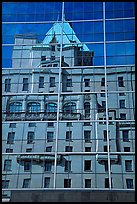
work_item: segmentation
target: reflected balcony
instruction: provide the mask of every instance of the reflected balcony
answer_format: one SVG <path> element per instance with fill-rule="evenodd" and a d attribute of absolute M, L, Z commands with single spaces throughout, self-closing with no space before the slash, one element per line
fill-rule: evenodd
<path fill-rule="evenodd" d="M 54 162 L 55 158 L 55 155 L 54 154 L 48 155 L 40 155 L 36 154 L 38 155 L 34 154 L 36 155 L 32 154 L 33 155 L 29 154 L 31 155 L 23 154 L 25 155 L 18 155 L 16 158 L 16 159 L 18 163 L 24 161 L 22 162 L 27 161 L 34 161 L 40 163 L 45 161 L 49 161 Z M 57 155 L 57 162 L 60 163 L 62 159 L 62 156 L 61 155 Z"/>
<path fill-rule="evenodd" d="M 25 116 L 25 112 L 19 112 L 11 113 L 7 112 L 9 113 L 5 112 L 3 115 L 3 117 L 4 115 L 3 120 L 8 121 L 17 121 L 24 120 Z"/>
<path fill-rule="evenodd" d="M 100 154 L 102 153 L 98 154 L 97 153 L 96 158 L 99 163 L 103 161 L 107 161 L 108 159 L 108 154 L 107 153 L 105 154 Z M 116 162 L 118 158 L 118 155 L 114 154 L 110 154 L 110 160 Z"/>
<path fill-rule="evenodd" d="M 79 113 L 73 113 L 63 112 L 61 113 L 60 114 L 60 119 L 63 120 L 79 120 L 81 118 L 81 114 Z"/>

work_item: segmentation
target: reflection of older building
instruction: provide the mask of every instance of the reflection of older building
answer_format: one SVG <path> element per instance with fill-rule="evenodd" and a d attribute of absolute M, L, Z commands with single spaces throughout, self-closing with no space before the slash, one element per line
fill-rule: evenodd
<path fill-rule="evenodd" d="M 133 123 L 134 117 L 134 98 L 133 94 L 134 88 L 134 67 L 128 66 L 107 67 L 107 85 L 105 79 L 104 67 L 93 67 L 93 51 L 90 51 L 85 44 L 81 44 L 68 22 L 64 22 L 63 39 L 60 36 L 62 31 L 61 24 L 57 22 L 53 26 L 48 32 L 42 43 L 38 43 L 37 40 L 30 37 L 20 35 L 16 36 L 12 59 L 12 69 L 3 69 L 3 116 L 3 153 L 13 153 L 12 155 L 3 155 L 3 186 L 7 188 L 54 188 L 109 188 L 109 176 L 111 176 L 112 188 L 117 189 L 121 189 L 134 188 L 134 158 L 132 152 L 134 152 L 134 127 Z M 106 105 L 108 108 L 108 116 L 106 110 Z M 64 44 L 61 51 L 61 43 Z M 106 86 L 108 92 L 106 97 Z M 126 154 L 119 154 L 122 152 Z"/>

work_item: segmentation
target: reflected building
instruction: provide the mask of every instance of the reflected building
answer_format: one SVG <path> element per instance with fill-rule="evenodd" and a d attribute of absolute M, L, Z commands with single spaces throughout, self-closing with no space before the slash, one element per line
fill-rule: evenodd
<path fill-rule="evenodd" d="M 111 189 L 134 189 L 135 185 L 134 175 L 135 161 L 134 155 L 135 147 L 134 104 L 135 100 L 134 93 L 134 77 L 135 66 L 122 65 L 116 66 L 94 66 L 94 59 L 95 53 L 93 44 L 93 50 L 90 50 L 86 44 L 81 43 L 69 22 L 64 19 L 64 23 L 56 21 L 46 34 L 44 39 L 41 43 L 31 35 L 16 35 L 12 55 L 12 69 L 3 69 L 3 83 L 2 90 L 3 96 L 2 107 L 3 111 L 2 115 L 3 123 L 3 154 L 3 173 L 2 184 L 5 189 L 3 196 L 8 195 L 10 189 L 37 188 L 70 188 Z"/>

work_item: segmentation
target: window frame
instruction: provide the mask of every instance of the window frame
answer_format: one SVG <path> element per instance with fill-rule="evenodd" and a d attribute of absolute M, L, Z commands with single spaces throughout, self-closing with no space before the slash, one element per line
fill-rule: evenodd
<path fill-rule="evenodd" d="M 30 184 L 31 180 L 30 178 L 27 178 L 23 180 L 22 188 L 30 188 Z M 26 184 L 27 184 L 27 185 L 26 186 Z"/>
<path fill-rule="evenodd" d="M 4 162 L 4 169 L 2 170 L 7 171 L 12 171 L 12 160 L 10 159 L 5 159 Z"/>
<path fill-rule="evenodd" d="M 33 144 L 34 142 L 35 136 L 35 132 L 33 131 L 28 131 L 27 136 L 27 144 Z"/>
<path fill-rule="evenodd" d="M 39 76 L 39 88 L 44 88 L 44 76 Z"/>
<path fill-rule="evenodd" d="M 15 132 L 8 132 L 7 143 L 8 144 L 14 144 L 15 134 Z"/>
<path fill-rule="evenodd" d="M 91 165 L 92 164 L 91 160 L 84 160 L 84 171 L 88 172 L 92 171 L 91 168 L 92 170 Z"/>
<path fill-rule="evenodd" d="M 27 78 L 23 78 L 23 84 L 22 82 L 23 88 L 22 86 L 22 91 L 28 91 L 29 89 L 29 81 L 28 83 L 29 79 Z"/>
<path fill-rule="evenodd" d="M 5 92 L 11 92 L 11 79 L 9 78 L 7 79 L 5 79 Z"/>

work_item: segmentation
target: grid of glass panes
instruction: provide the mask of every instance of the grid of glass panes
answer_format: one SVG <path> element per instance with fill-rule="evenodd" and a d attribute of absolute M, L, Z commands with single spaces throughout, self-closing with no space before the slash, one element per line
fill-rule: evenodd
<path fill-rule="evenodd" d="M 134 188 L 134 156 L 135 146 L 134 141 L 135 135 L 134 114 L 134 105 L 135 101 L 134 90 L 134 36 L 135 32 L 134 17 L 134 2 L 59 2 L 21 2 L 17 3 L 13 2 L 9 3 L 3 2 L 3 68 L 8 68 L 3 70 L 3 124 L 4 130 L 3 147 L 3 151 L 9 153 L 3 158 L 7 167 L 8 162 L 17 157 L 18 168 L 16 165 L 12 172 L 13 178 L 9 181 L 9 170 L 6 166 L 6 173 L 4 177 L 6 188 L 21 188 L 27 186 L 31 188 L 67 188 L 108 188 L 121 189 Z M 44 50 L 48 44 L 44 41 L 45 35 L 53 25 L 59 23 L 60 29 L 59 33 L 55 33 L 53 28 L 48 37 L 52 37 L 51 54 L 46 56 Z M 39 178 L 40 183 L 32 186 L 30 178 L 21 176 L 24 171 L 22 163 L 29 158 L 29 162 L 25 166 L 25 171 L 35 172 L 36 178 Z M 78 48 L 76 57 L 71 49 L 65 56 L 65 49 L 70 45 Z M 47 70 L 53 66 L 54 75 L 48 71 L 44 74 L 43 70 Z M 17 124 L 17 129 L 9 126 L 10 121 Z M 15 155 L 10 155 L 7 144 L 9 144 Z M 43 168 L 40 170 L 37 169 L 38 161 L 41 161 Z M 45 43 L 40 50 L 37 45 L 38 41 Z M 29 53 L 31 45 L 36 52 Z M 29 126 L 30 122 L 36 123 L 36 126 Z M 27 142 L 28 138 L 32 145 L 28 147 Z M 66 35 L 70 40 L 69 44 L 66 39 Z M 45 172 L 51 173 L 45 177 Z M 54 53 L 57 48 L 58 56 Z M 16 42 L 14 42 L 14 35 L 16 35 Z M 31 137 L 35 131 L 35 138 Z M 18 146 L 11 147 L 13 143 Z M 55 123 L 49 126 L 49 122 Z M 14 186 L 12 181 L 15 177 Z M 22 154 L 27 152 L 28 156 Z M 10 169 L 13 168 L 10 162 Z M 67 32 L 64 34 L 63 29 Z M 58 41 L 55 40 L 55 35 Z M 77 36 L 80 41 L 77 41 Z M 13 55 L 11 55 L 13 49 Z"/>

